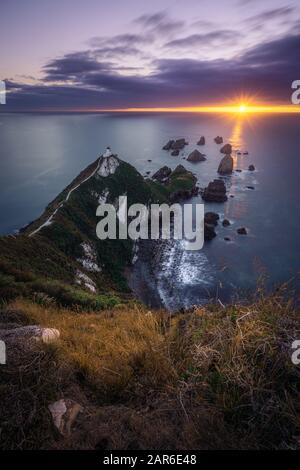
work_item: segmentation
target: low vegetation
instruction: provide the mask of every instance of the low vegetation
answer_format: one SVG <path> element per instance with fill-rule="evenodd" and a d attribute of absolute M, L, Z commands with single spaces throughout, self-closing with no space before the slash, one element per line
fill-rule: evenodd
<path fill-rule="evenodd" d="M 20 299 L 2 307 L 0 323 L 37 324 L 60 329 L 61 337 L 55 344 L 40 346 L 29 356 L 18 358 L 19 362 L 0 367 L 1 381 L 1 430 L 0 439 L 2 448 L 30 449 L 34 448 L 161 449 L 295 449 L 300 447 L 300 370 L 291 360 L 292 344 L 300 335 L 299 311 L 287 299 L 284 291 L 278 291 L 269 297 L 259 291 L 252 304 L 223 307 L 214 305 L 171 316 L 166 311 L 150 311 L 136 304 L 119 305 L 99 312 L 66 309 L 50 303 Z M 70 436 L 59 436 L 52 425 L 48 404 L 63 397 L 74 399 L 83 409 L 73 426 Z"/>

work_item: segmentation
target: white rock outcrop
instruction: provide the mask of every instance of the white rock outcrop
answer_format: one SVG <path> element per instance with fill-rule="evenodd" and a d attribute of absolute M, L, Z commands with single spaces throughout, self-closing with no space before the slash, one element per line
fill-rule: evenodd
<path fill-rule="evenodd" d="M 71 428 L 78 415 L 83 409 L 79 404 L 70 399 L 61 399 L 49 405 L 48 408 L 51 414 L 54 425 L 62 435 L 71 435 Z"/>
<path fill-rule="evenodd" d="M 100 268 L 97 262 L 97 256 L 95 248 L 90 244 L 88 242 L 84 242 L 80 244 L 83 249 L 84 255 L 84 256 L 76 260 L 87 270 L 91 272 L 101 272 L 101 266 Z"/>
<path fill-rule="evenodd" d="M 119 160 L 113 155 L 106 157 L 104 156 L 100 159 L 98 173 L 99 176 L 106 177 L 112 174 L 114 174 L 119 165 Z"/>
<path fill-rule="evenodd" d="M 110 190 L 106 189 L 98 196 L 98 203 L 101 204 L 105 204 L 107 201 L 107 199 L 109 195 L 109 191 Z"/>
<path fill-rule="evenodd" d="M 76 282 L 77 284 L 82 285 L 91 291 L 91 292 L 96 293 L 96 285 L 94 281 L 88 276 L 86 274 L 79 270 L 77 270 L 76 273 Z"/>

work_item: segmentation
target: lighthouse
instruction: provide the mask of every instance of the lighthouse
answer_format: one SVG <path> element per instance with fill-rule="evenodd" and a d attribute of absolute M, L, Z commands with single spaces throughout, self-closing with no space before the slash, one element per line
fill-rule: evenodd
<path fill-rule="evenodd" d="M 107 158 L 108 157 L 112 156 L 113 155 L 111 151 L 110 147 L 107 147 L 103 156 Z"/>

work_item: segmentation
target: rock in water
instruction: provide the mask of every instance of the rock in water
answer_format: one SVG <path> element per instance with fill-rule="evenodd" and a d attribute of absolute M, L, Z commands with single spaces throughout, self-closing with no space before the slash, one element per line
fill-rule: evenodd
<path fill-rule="evenodd" d="M 232 148 L 231 144 L 228 143 L 224 145 L 220 150 L 221 153 L 226 154 L 231 154 L 232 152 Z"/>
<path fill-rule="evenodd" d="M 205 187 L 204 191 L 202 195 L 202 199 L 207 202 L 223 202 L 227 201 L 226 190 L 226 188 L 223 180 L 217 179 L 213 180 L 215 181 L 210 182 L 206 188 Z"/>
<path fill-rule="evenodd" d="M 197 179 L 191 172 L 185 169 L 183 165 L 179 164 L 171 174 L 168 180 L 167 187 L 171 188 L 171 192 L 169 198 L 170 202 L 177 202 L 183 200 L 188 199 L 194 196 L 198 195 L 199 189 L 196 185 Z M 183 181 L 185 184 L 185 188 L 183 188 Z M 178 184 L 180 184 L 181 188 L 178 188 Z"/>
<path fill-rule="evenodd" d="M 171 154 L 173 156 L 178 156 L 179 155 L 179 151 L 180 150 L 176 149 L 172 151 Z"/>
<path fill-rule="evenodd" d="M 165 166 L 161 168 L 151 177 L 154 179 L 160 182 L 166 182 L 168 178 L 172 172 L 171 168 Z"/>
<path fill-rule="evenodd" d="M 197 143 L 197 145 L 205 145 L 205 137 L 203 136 L 202 135 Z"/>
<path fill-rule="evenodd" d="M 217 213 L 211 212 L 206 212 L 205 215 L 204 219 L 204 223 L 207 224 L 216 226 L 218 224 L 219 216 Z"/>
<path fill-rule="evenodd" d="M 241 235 L 247 235 L 247 231 L 245 227 L 242 227 L 237 229 L 237 233 Z"/>
<path fill-rule="evenodd" d="M 217 144 L 222 144 L 223 142 L 223 138 L 221 136 L 217 136 L 214 140 Z"/>
<path fill-rule="evenodd" d="M 188 142 L 186 142 L 185 138 L 180 138 L 182 139 L 177 139 L 174 143 L 174 140 L 172 144 L 172 149 L 175 150 L 182 150 L 186 144 L 187 146 L 188 144 Z"/>
<path fill-rule="evenodd" d="M 224 175 L 231 174 L 233 170 L 233 159 L 230 154 L 226 154 L 221 161 L 218 168 L 218 173 L 222 175 Z"/>
<path fill-rule="evenodd" d="M 187 161 L 192 162 L 198 162 L 205 161 L 206 159 L 204 155 L 196 149 L 194 151 L 190 153 L 187 159 Z"/>
<path fill-rule="evenodd" d="M 229 220 L 228 219 L 224 219 L 222 223 L 223 226 L 226 227 L 231 225 Z"/>
<path fill-rule="evenodd" d="M 172 147 L 174 143 L 174 140 L 170 140 L 163 146 L 163 150 L 167 150 L 167 151 L 171 150 Z"/>
<path fill-rule="evenodd" d="M 249 165 L 248 170 L 251 171 L 255 171 L 255 166 L 253 165 Z"/>
<path fill-rule="evenodd" d="M 216 237 L 216 233 L 213 225 L 204 223 L 204 239 L 205 241 L 209 241 Z"/>

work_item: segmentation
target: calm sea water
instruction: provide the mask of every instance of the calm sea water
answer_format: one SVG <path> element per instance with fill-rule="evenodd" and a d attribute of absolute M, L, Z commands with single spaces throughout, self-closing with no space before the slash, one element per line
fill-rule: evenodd
<path fill-rule="evenodd" d="M 237 149 L 250 151 L 248 156 L 235 156 L 235 168 L 243 171 L 234 173 L 226 182 L 229 194 L 235 195 L 224 204 L 208 204 L 205 210 L 213 210 L 233 222 L 229 228 L 217 227 L 218 237 L 197 253 L 186 252 L 178 245 L 161 259 L 162 264 L 154 284 L 159 296 L 170 309 L 193 304 L 214 296 L 226 301 L 233 295 L 251 290 L 255 287 L 258 277 L 263 274 L 270 277 L 269 284 L 283 282 L 298 274 L 300 266 L 300 221 L 299 217 L 300 185 L 300 117 L 295 115 L 263 116 L 180 115 L 174 114 L 152 115 L 79 115 L 0 114 L 0 233 L 4 234 L 12 232 L 36 218 L 44 208 L 80 171 L 100 154 L 108 144 L 123 159 L 131 163 L 144 175 L 147 170 L 152 172 L 166 164 L 172 168 L 181 163 L 197 175 L 200 187 L 204 187 L 209 181 L 217 176 L 216 172 L 221 156 L 219 148 L 212 140 L 217 135 L 221 135 Z M 207 162 L 192 165 L 181 158 L 196 147 L 196 143 L 201 135 L 205 135 L 208 144 L 201 149 L 207 156 Z M 169 138 L 184 137 L 191 143 L 179 157 L 171 157 L 169 153 L 161 150 L 162 146 Z M 248 227 L 248 236 L 237 236 L 236 229 L 241 226 Z M 257 170 L 252 173 L 247 171 L 249 164 L 254 164 Z M 300 292 L 300 284 L 298 278 L 294 284 Z M 224 241 L 225 236 L 231 238 L 231 242 Z M 144 272 L 141 266 L 137 266 L 137 270 Z M 254 190 L 246 189 L 252 185 Z"/>

